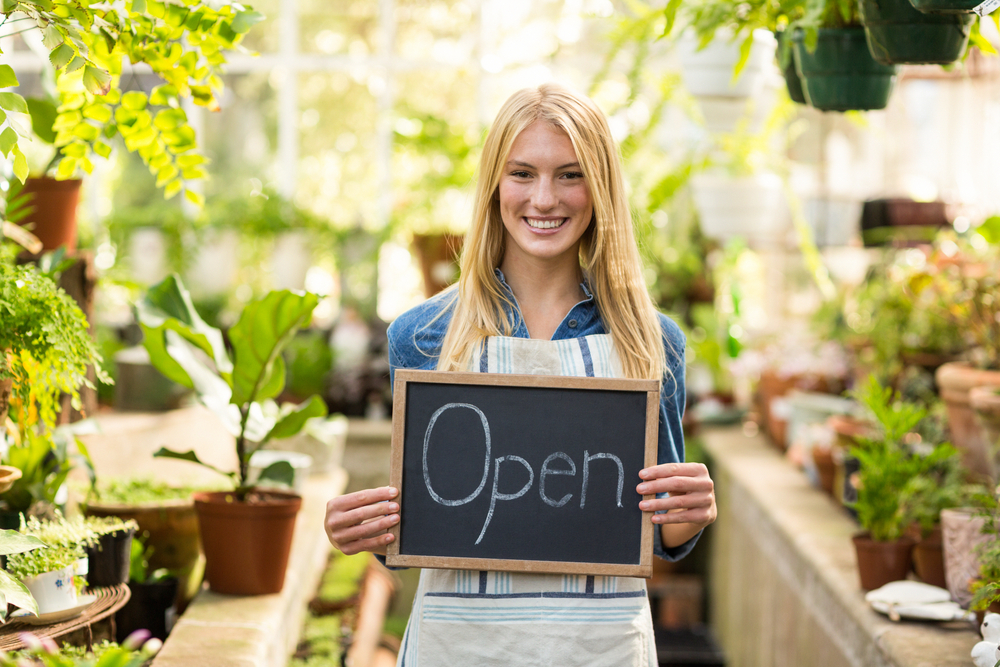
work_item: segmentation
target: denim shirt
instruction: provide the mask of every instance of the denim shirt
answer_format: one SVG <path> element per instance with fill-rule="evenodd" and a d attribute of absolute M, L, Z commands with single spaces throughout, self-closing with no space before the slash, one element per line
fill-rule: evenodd
<path fill-rule="evenodd" d="M 389 356 L 391 382 L 396 368 L 435 370 L 441 348 L 458 294 L 457 290 L 450 288 L 397 317 L 388 329 Z M 685 407 L 684 361 L 685 335 L 675 323 L 661 312 L 659 316 L 670 372 L 661 383 L 658 437 L 658 464 L 684 461 L 684 442 L 681 422 Z M 586 283 L 580 283 L 586 298 L 573 306 L 553 333 L 552 340 L 562 340 L 607 333 L 598 312 L 596 302 Z M 664 548 L 659 530 L 654 530 L 654 554 L 669 561 L 679 560 L 689 553 L 700 535 L 677 547 Z M 516 308 L 509 314 L 514 325 L 513 337 L 530 338 L 529 333 L 518 308 L 516 300 L 501 271 L 496 269 L 496 277 Z"/>

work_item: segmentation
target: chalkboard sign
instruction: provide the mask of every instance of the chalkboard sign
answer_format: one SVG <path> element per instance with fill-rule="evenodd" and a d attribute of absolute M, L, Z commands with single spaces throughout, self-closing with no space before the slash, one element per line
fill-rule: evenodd
<path fill-rule="evenodd" d="M 639 510 L 638 471 L 656 463 L 659 389 L 657 381 L 618 379 L 399 370 L 395 373 L 392 448 L 391 484 L 400 490 L 400 521 L 392 531 L 396 539 L 386 548 L 389 566 L 405 566 L 649 577 L 652 573 L 652 524 L 647 513 Z"/>

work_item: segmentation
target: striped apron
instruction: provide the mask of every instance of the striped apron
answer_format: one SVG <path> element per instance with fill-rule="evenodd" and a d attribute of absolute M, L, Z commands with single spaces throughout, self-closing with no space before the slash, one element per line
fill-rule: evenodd
<path fill-rule="evenodd" d="M 515 573 L 505 572 L 423 569 L 397 664 L 401 667 L 656 667 L 657 663 L 650 609 L 644 579 L 624 577 Z M 479 372 L 604 377 L 621 377 L 621 366 L 609 335 L 602 334 L 558 341 L 505 337 L 489 337 L 471 369 Z"/>

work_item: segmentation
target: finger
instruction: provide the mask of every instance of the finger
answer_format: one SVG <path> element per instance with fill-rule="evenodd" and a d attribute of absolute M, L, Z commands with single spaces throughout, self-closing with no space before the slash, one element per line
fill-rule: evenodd
<path fill-rule="evenodd" d="M 706 525 L 715 521 L 715 514 L 711 508 L 698 508 L 660 514 L 655 514 L 651 519 L 654 524 L 672 524 L 685 523 Z"/>
<path fill-rule="evenodd" d="M 693 477 L 681 476 L 677 477 L 656 478 L 650 481 L 640 483 L 636 488 L 637 493 L 643 495 L 665 493 L 680 494 L 696 492 L 708 492 L 714 490 L 714 483 L 710 477 Z"/>
<path fill-rule="evenodd" d="M 331 531 L 330 536 L 331 542 L 338 546 L 346 545 L 358 540 L 363 540 L 371 537 L 379 533 L 387 531 L 399 521 L 399 514 L 393 514 L 388 516 L 348 527 Z"/>
<path fill-rule="evenodd" d="M 361 524 L 372 519 L 394 513 L 399 511 L 399 505 L 395 502 L 390 501 L 388 502 L 380 502 L 349 511 L 332 514 L 328 518 L 328 525 L 333 529 L 342 528 Z"/>
<path fill-rule="evenodd" d="M 373 537 L 356 541 L 344 546 L 341 550 L 345 555 L 351 555 L 365 551 L 380 553 L 384 555 L 385 547 L 394 540 L 394 536 L 390 532 Z"/>
<path fill-rule="evenodd" d="M 335 497 L 327 502 L 327 512 L 345 512 L 365 506 L 393 499 L 398 495 L 398 490 L 393 487 L 382 487 L 374 489 L 367 489 L 360 491 Z"/>
<path fill-rule="evenodd" d="M 680 462 L 663 464 L 642 469 L 639 473 L 640 478 L 647 480 L 680 476 L 691 477 L 708 476 L 708 472 L 707 468 L 704 464 L 695 462 Z"/>
<path fill-rule="evenodd" d="M 640 509 L 644 511 L 652 511 L 656 512 L 663 511 L 680 510 L 711 507 L 714 503 L 714 498 L 713 494 L 707 493 L 691 493 L 678 496 L 674 496 L 663 498 L 644 500 L 639 503 Z"/>

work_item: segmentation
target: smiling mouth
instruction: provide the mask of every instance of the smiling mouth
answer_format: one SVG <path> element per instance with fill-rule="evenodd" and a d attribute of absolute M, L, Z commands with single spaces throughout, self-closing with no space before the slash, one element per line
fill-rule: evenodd
<path fill-rule="evenodd" d="M 538 229 L 554 229 L 563 225 L 569 218 L 546 219 L 542 220 L 525 217 L 524 219 L 531 228 Z"/>

